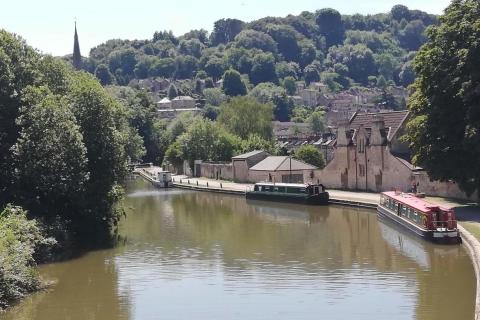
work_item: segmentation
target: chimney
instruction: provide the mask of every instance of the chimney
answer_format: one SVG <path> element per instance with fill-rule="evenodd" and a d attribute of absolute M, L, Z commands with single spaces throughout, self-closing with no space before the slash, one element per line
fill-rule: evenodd
<path fill-rule="evenodd" d="M 382 137 L 381 132 L 385 130 L 384 120 L 382 116 L 379 116 L 375 115 L 372 120 L 372 128 L 370 140 L 370 145 L 374 145 L 378 146 L 382 145 L 386 142 L 384 137 Z"/>
<path fill-rule="evenodd" d="M 349 144 L 349 140 L 347 137 L 347 130 L 348 122 L 346 121 L 340 121 L 338 122 L 337 137 L 337 146 L 346 146 Z"/>

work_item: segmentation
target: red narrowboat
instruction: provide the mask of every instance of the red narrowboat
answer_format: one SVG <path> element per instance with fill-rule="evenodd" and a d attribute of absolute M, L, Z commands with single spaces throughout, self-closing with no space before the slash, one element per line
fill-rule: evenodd
<path fill-rule="evenodd" d="M 380 203 L 377 207 L 379 217 L 390 219 L 414 233 L 426 239 L 437 242 L 457 243 L 461 241 L 457 225 L 455 214 L 453 209 L 447 209 L 430 203 L 411 194 L 403 193 L 393 191 L 391 192 L 385 192 L 381 193 Z"/>

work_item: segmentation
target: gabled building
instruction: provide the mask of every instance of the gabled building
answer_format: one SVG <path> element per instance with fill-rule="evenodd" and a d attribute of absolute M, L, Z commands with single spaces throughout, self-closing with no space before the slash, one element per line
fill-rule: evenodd
<path fill-rule="evenodd" d="M 302 183 L 308 179 L 305 177 L 314 178 L 314 170 L 318 169 L 316 167 L 288 156 L 269 156 L 249 169 L 249 181 L 254 182 L 268 181 L 271 182 L 298 183 Z"/>

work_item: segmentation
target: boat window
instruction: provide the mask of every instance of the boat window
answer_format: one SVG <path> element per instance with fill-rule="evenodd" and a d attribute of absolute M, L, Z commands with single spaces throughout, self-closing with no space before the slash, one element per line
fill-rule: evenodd
<path fill-rule="evenodd" d="M 298 189 L 300 193 L 305 193 L 306 189 L 305 188 L 302 188 Z"/>
<path fill-rule="evenodd" d="M 285 192 L 285 187 L 278 187 L 277 190 L 278 188 L 278 192 Z"/>
<path fill-rule="evenodd" d="M 318 187 L 314 187 L 314 194 L 318 194 L 319 192 L 319 188 Z"/>
<path fill-rule="evenodd" d="M 402 205 L 402 209 L 401 213 L 402 211 L 402 216 L 407 216 L 407 212 L 408 208 L 406 205 Z"/>
<path fill-rule="evenodd" d="M 279 190 L 279 188 L 278 187 L 274 187 L 273 190 L 274 192 L 278 192 Z"/>
<path fill-rule="evenodd" d="M 258 186 L 254 186 L 254 191 L 261 191 L 261 187 Z"/>
<path fill-rule="evenodd" d="M 264 189 L 265 187 L 265 191 L 270 191 L 270 187 L 265 186 Z"/>

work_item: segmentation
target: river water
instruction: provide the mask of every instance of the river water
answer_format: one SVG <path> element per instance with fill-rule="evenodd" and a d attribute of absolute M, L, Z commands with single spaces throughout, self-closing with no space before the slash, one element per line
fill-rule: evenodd
<path fill-rule="evenodd" d="M 475 280 L 473 267 L 463 246 L 440 246 L 425 242 L 377 219 L 375 211 L 335 206 L 305 206 L 253 201 L 246 201 L 244 197 L 178 190 L 159 191 L 140 179 L 128 183 L 126 202 L 127 218 L 120 226 L 121 239 L 115 248 L 90 252 L 74 260 L 39 267 L 42 278 L 57 282 L 50 290 L 33 295 L 0 317 L 7 320 L 97 320 L 123 319 L 138 320 L 163 319 L 390 319 L 472 320 L 474 310 Z"/>

